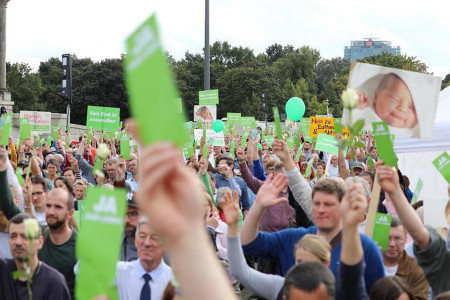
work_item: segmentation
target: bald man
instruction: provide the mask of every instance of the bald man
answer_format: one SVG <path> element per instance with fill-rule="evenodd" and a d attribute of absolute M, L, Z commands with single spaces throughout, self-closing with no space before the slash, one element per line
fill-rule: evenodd
<path fill-rule="evenodd" d="M 75 248 L 77 232 L 69 226 L 69 220 L 73 215 L 74 197 L 65 190 L 57 187 L 48 193 L 45 206 L 45 214 L 48 227 L 44 232 L 44 243 L 42 248 L 37 255 L 39 259 L 57 270 L 64 275 L 72 297 L 74 300 L 74 294 L 75 276 L 73 270 L 76 263 Z"/>

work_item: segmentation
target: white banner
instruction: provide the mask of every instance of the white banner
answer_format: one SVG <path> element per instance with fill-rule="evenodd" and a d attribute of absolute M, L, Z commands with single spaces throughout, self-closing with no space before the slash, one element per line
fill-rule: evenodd
<path fill-rule="evenodd" d="M 20 111 L 20 118 L 29 118 L 31 127 L 31 132 L 44 133 L 51 133 L 51 112 L 29 111 Z"/>

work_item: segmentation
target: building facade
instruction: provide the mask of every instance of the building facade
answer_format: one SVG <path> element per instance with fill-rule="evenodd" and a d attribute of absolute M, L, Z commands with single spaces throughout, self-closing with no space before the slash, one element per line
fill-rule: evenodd
<path fill-rule="evenodd" d="M 397 55 L 401 54 L 400 50 L 400 46 L 393 47 L 391 41 L 381 41 L 374 38 L 368 38 L 358 41 L 351 41 L 350 46 L 345 46 L 344 51 L 344 59 L 347 59 L 351 61 L 355 61 L 362 58 L 379 54 L 386 52 L 390 54 Z"/>

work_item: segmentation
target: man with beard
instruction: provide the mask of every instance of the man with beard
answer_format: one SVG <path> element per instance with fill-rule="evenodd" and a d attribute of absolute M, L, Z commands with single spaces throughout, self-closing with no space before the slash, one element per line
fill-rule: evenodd
<path fill-rule="evenodd" d="M 65 300 L 70 298 L 69 291 L 64 277 L 57 271 L 38 259 L 38 250 L 42 248 L 43 240 L 41 233 L 41 229 L 37 220 L 27 214 L 21 213 L 13 217 L 8 224 L 9 246 L 14 259 L 4 259 L 0 260 L 0 299 L 29 299 L 25 275 L 16 280 L 13 279 L 13 273 L 17 270 L 24 271 L 28 266 L 32 275 L 31 291 L 34 299 Z M 33 219 L 37 228 L 37 233 L 33 241 L 33 248 L 30 249 L 30 245 L 31 237 L 26 235 L 26 231 L 25 220 Z M 29 259 L 29 252 L 32 251 L 31 256 L 31 262 Z"/>
<path fill-rule="evenodd" d="M 137 191 L 140 178 L 139 169 L 138 159 L 137 158 L 133 158 L 128 161 L 128 171 L 131 175 L 131 178 L 127 179 L 126 182 L 130 185 L 133 192 L 135 192 Z"/>
<path fill-rule="evenodd" d="M 72 195 L 65 190 L 60 188 L 56 188 L 50 192 L 47 197 L 47 201 L 45 205 L 45 211 L 48 228 L 44 232 L 44 243 L 42 248 L 38 254 L 38 258 L 64 275 L 72 297 L 74 294 L 75 276 L 73 270 L 76 263 L 75 248 L 77 232 L 69 226 L 69 219 L 73 216 L 74 200 Z"/>
<path fill-rule="evenodd" d="M 137 250 L 135 244 L 135 235 L 136 227 L 138 223 L 140 216 L 140 212 L 138 207 L 134 200 L 134 195 L 130 190 L 127 196 L 127 210 L 125 218 L 125 232 L 124 236 L 122 240 L 121 249 L 120 261 L 132 261 L 138 259 L 138 255 Z"/>

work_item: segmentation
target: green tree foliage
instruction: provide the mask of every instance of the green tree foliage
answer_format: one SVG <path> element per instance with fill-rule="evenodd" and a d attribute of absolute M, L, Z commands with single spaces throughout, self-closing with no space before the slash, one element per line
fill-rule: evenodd
<path fill-rule="evenodd" d="M 11 64 L 7 63 L 6 69 L 7 73 L 6 75 L 7 79 L 7 88 L 11 93 L 12 98 L 15 103 L 14 108 L 14 112 L 19 112 L 22 110 L 45 110 L 47 105 L 43 102 L 39 102 L 39 98 L 44 91 L 41 79 L 38 75 L 31 72 L 31 67 L 24 63 L 17 63 Z"/>
<path fill-rule="evenodd" d="M 340 117 L 342 113 L 342 106 L 340 102 L 340 95 L 347 86 L 350 68 L 350 62 L 339 57 L 328 59 L 322 59 L 319 50 L 306 46 L 297 48 L 291 45 L 271 44 L 264 53 L 255 54 L 253 50 L 247 47 L 230 45 L 227 41 L 214 43 L 211 47 L 211 89 L 219 89 L 220 101 L 217 112 L 217 118 L 226 117 L 226 112 L 241 112 L 243 116 L 253 116 L 263 121 L 264 113 L 262 96 L 264 92 L 267 102 L 268 120 L 272 119 L 271 106 L 278 106 L 281 113 L 285 113 L 285 104 L 288 99 L 294 96 L 300 97 L 306 103 L 306 116 L 323 115 L 327 112 L 326 99 L 329 103 L 329 111 L 335 117 Z M 116 59 L 106 59 L 96 63 L 89 58 L 80 58 L 74 57 L 72 90 L 71 119 L 74 123 L 85 124 L 87 105 L 117 107 L 121 108 L 121 119 L 129 117 L 127 97 L 123 72 L 123 57 Z M 66 113 L 67 102 L 58 95 L 61 91 L 62 67 L 60 58 L 51 58 L 41 63 L 37 72 L 33 73 L 28 65 L 22 64 L 8 65 L 7 82 L 15 102 L 15 112 L 21 109 L 34 110 L 47 110 L 53 112 Z M 182 58 L 176 59 L 166 52 L 165 54 L 176 78 L 176 83 L 185 108 L 188 119 L 192 119 L 194 105 L 198 104 L 198 91 L 203 90 L 204 78 L 204 62 L 203 53 L 194 53 L 186 52 Z M 382 54 L 364 58 L 362 62 L 426 73 L 429 68 L 414 56 Z M 443 88 L 450 85 L 450 73 L 443 81 Z"/>
<path fill-rule="evenodd" d="M 449 85 L 450 87 L 450 72 L 449 75 L 448 73 L 442 82 L 442 86 L 441 88 L 442 90 L 448 87 Z"/>

